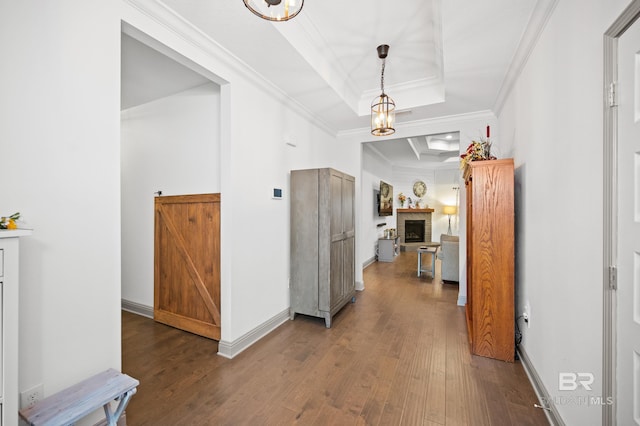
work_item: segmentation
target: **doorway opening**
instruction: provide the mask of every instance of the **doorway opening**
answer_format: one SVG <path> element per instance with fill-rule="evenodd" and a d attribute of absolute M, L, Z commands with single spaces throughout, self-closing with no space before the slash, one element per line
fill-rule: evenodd
<path fill-rule="evenodd" d="M 121 36 L 121 170 L 121 290 L 123 310 L 153 318 L 154 298 L 154 198 L 160 196 L 190 194 L 219 193 L 221 177 L 220 155 L 222 139 L 222 86 L 224 82 L 203 68 L 128 24 L 123 22 Z"/>

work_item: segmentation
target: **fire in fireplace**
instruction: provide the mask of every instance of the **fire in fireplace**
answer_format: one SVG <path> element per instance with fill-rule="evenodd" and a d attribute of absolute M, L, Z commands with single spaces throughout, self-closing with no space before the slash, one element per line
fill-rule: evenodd
<path fill-rule="evenodd" d="M 411 242 L 425 242 L 425 220 L 405 220 L 405 235 L 404 241 L 408 243 Z"/>

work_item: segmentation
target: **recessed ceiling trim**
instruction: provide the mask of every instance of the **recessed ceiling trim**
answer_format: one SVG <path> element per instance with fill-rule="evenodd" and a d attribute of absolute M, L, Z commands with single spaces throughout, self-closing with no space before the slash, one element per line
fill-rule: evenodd
<path fill-rule="evenodd" d="M 434 77 L 429 78 L 421 79 L 393 85 L 385 85 L 386 91 L 393 94 L 396 105 L 400 106 L 404 109 L 408 109 L 428 105 L 445 102 L 445 90 L 444 83 L 440 78 Z M 365 116 L 370 114 L 370 99 L 378 95 L 380 89 L 373 89 L 364 91 L 359 101 L 357 112 L 359 116 Z"/>
<path fill-rule="evenodd" d="M 342 67 L 339 59 L 325 38 L 307 14 L 301 14 L 285 26 L 273 24 L 276 29 L 316 71 L 345 103 L 352 110 L 361 117 L 370 115 L 371 107 L 371 100 L 377 96 L 379 91 L 378 87 L 362 90 L 361 82 L 353 80 L 352 76 Z M 425 70 L 430 76 L 426 78 L 391 85 L 385 84 L 388 93 L 393 93 L 396 104 L 404 109 L 440 103 L 445 101 L 445 91 L 443 73 L 441 13 L 438 1 L 429 2 L 430 8 L 434 11 L 432 19 L 434 51 L 435 75 L 430 71 Z"/>
<path fill-rule="evenodd" d="M 425 134 L 425 128 L 436 128 L 440 126 L 459 127 L 460 124 L 470 121 L 491 121 L 497 118 L 491 110 L 484 110 L 475 112 L 460 114 L 403 122 L 397 124 L 396 133 L 388 139 L 395 139 L 405 137 L 412 137 L 418 134 Z M 370 133 L 370 127 L 361 127 L 361 128 L 338 132 L 337 137 L 343 139 L 352 138 L 362 142 L 368 142 L 380 139 L 379 137 L 373 137 Z"/>
<path fill-rule="evenodd" d="M 411 138 L 407 138 L 407 142 L 416 156 L 417 160 L 420 160 L 420 153 L 416 147 L 415 144 Z"/>
<path fill-rule="evenodd" d="M 408 103 L 422 106 L 412 107 L 414 120 L 445 116 L 493 108 L 507 68 L 514 57 L 519 40 L 524 34 L 537 0 L 510 2 L 506 0 L 490 0 L 481 4 L 430 0 L 407 3 L 407 7 L 398 8 L 393 2 L 380 4 L 373 8 L 364 0 L 354 0 L 345 4 L 340 14 L 336 14 L 332 5 L 322 1 L 305 4 L 305 12 L 284 25 L 280 23 L 253 25 L 254 18 L 235 2 L 201 2 L 190 0 L 125 0 L 122 18 L 151 32 L 171 46 L 179 46 L 186 54 L 213 69 L 220 75 L 236 80 L 243 77 L 228 69 L 228 62 L 235 69 L 234 58 L 222 57 L 214 63 L 199 54 L 197 48 L 209 49 L 208 43 L 193 43 L 193 49 L 171 28 L 163 29 L 163 12 L 149 16 L 143 9 L 157 9 L 162 2 L 179 13 L 182 24 L 192 24 L 200 34 L 200 38 L 210 38 L 265 78 L 250 78 L 250 84 L 262 85 L 266 79 L 308 109 L 313 115 L 331 126 L 330 133 L 335 134 L 368 126 L 369 120 L 357 113 L 362 91 L 378 87 L 371 50 L 376 44 L 388 42 L 394 46 L 393 67 L 391 61 L 386 85 L 390 91 L 395 82 L 439 76 L 438 63 L 446 69 L 446 101 L 426 106 L 409 99 L 403 103 L 398 91 L 393 92 L 399 111 L 406 108 Z M 309 18 L 320 34 L 330 45 L 320 40 L 318 54 L 330 53 L 328 64 L 312 67 L 296 48 L 286 40 L 280 31 L 298 25 Z M 246 43 L 247 39 L 263 40 L 270 43 Z M 323 76 L 340 79 L 329 85 Z M 482 32 L 475 28 L 477 22 L 484 22 Z M 334 63 L 342 69 L 335 72 Z M 366 96 L 366 104 L 372 96 Z"/>
<path fill-rule="evenodd" d="M 285 26 L 274 24 L 276 29 L 320 75 L 327 83 L 343 100 L 352 110 L 357 111 L 358 105 L 361 95 L 346 71 L 342 68 L 336 54 L 330 49 L 328 43 L 316 26 L 306 15 L 302 14 Z"/>

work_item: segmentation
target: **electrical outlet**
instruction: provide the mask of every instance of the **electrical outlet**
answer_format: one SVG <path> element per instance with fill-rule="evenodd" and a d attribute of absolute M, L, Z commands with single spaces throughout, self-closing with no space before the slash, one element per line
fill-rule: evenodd
<path fill-rule="evenodd" d="M 32 406 L 36 403 L 43 398 L 43 385 L 39 384 L 25 391 L 20 394 L 21 398 L 21 409 L 27 408 Z"/>
<path fill-rule="evenodd" d="M 531 311 L 529 302 L 527 301 L 524 307 L 523 318 L 526 324 L 527 324 L 527 328 L 530 328 L 531 320 Z"/>

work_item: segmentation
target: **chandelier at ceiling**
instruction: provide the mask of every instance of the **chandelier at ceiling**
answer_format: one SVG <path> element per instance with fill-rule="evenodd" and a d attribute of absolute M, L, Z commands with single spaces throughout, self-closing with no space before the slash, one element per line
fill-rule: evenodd
<path fill-rule="evenodd" d="M 295 17 L 301 10 L 305 0 L 243 0 L 246 7 L 256 15 L 266 20 L 278 22 L 287 21 Z"/>
<path fill-rule="evenodd" d="M 375 136 L 385 136 L 393 134 L 395 131 L 394 125 L 395 121 L 395 103 L 390 97 L 385 94 L 384 89 L 384 81 L 385 59 L 388 55 L 389 45 L 381 45 L 377 47 L 378 57 L 382 59 L 381 82 L 381 94 L 372 101 L 371 110 L 371 133 Z"/>

